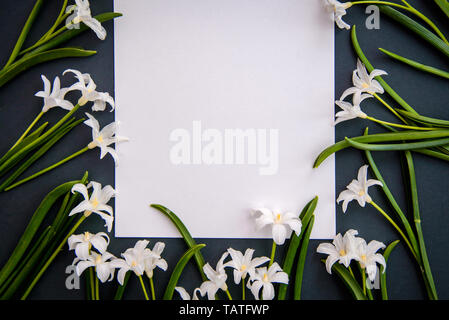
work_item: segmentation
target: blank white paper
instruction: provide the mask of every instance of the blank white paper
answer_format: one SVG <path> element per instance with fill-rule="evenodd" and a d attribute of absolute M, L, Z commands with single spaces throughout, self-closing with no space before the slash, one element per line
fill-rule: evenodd
<path fill-rule="evenodd" d="M 270 238 L 271 228 L 257 230 L 251 213 L 252 208 L 265 207 L 282 212 L 289 211 L 298 213 L 315 195 L 319 196 L 312 238 L 332 238 L 335 233 L 335 179 L 334 158 L 330 158 L 317 169 L 312 168 L 314 159 L 326 147 L 334 143 L 334 49 L 333 22 L 318 0 L 116 0 L 114 10 L 124 15 L 115 20 L 115 82 L 116 120 L 120 121 L 119 135 L 129 137 L 130 141 L 116 146 L 120 159 L 116 172 L 116 213 L 115 235 L 119 237 L 179 237 L 179 233 L 168 219 L 148 205 L 152 203 L 162 204 L 177 214 L 195 237 L 218 238 Z"/>

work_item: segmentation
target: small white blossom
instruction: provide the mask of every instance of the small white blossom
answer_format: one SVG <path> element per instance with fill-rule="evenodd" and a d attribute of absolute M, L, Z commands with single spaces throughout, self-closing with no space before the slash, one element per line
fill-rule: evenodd
<path fill-rule="evenodd" d="M 110 233 L 112 229 L 113 217 L 113 210 L 111 206 L 107 205 L 111 198 L 115 195 L 115 191 L 112 186 L 108 185 L 103 188 L 100 183 L 92 181 L 87 187 L 83 184 L 75 184 L 72 188 L 72 193 L 79 192 L 85 199 L 68 214 L 71 216 L 77 213 L 83 212 L 85 216 L 89 216 L 91 213 L 95 213 L 99 215 L 106 223 L 105 225 Z M 93 187 L 93 192 L 89 198 L 88 189 L 88 188 Z"/>
<path fill-rule="evenodd" d="M 363 94 L 361 95 L 354 95 L 352 104 L 348 102 L 340 100 L 335 102 L 336 105 L 340 107 L 342 111 L 337 112 L 335 116 L 337 118 L 334 124 L 335 125 L 341 122 L 357 118 L 361 118 L 364 119 L 368 116 L 362 111 L 360 106 L 361 102 L 367 98 L 373 97 L 368 94 Z"/>
<path fill-rule="evenodd" d="M 252 213 L 261 215 L 256 219 L 256 225 L 258 229 L 262 229 L 266 226 L 271 225 L 272 227 L 272 233 L 274 242 L 278 245 L 283 245 L 286 239 L 291 233 L 293 230 L 298 236 L 301 231 L 302 225 L 301 221 L 298 216 L 290 212 L 282 213 L 272 211 L 266 208 L 259 208 Z"/>
<path fill-rule="evenodd" d="M 75 74 L 75 77 L 78 81 L 68 88 L 69 91 L 79 90 L 81 92 L 81 96 L 78 100 L 78 105 L 83 106 L 88 102 L 93 102 L 92 111 L 105 111 L 107 102 L 111 107 L 111 113 L 114 109 L 115 105 L 114 100 L 109 94 L 110 93 L 96 91 L 96 85 L 91 76 L 86 73 L 84 74 L 77 70 L 72 69 L 68 69 L 64 71 L 63 75 L 69 72 Z"/>
<path fill-rule="evenodd" d="M 275 296 L 275 292 L 274 287 L 272 283 L 281 283 L 288 284 L 289 281 L 287 273 L 283 272 L 281 267 L 275 262 L 268 268 L 264 267 L 257 268 L 255 275 L 251 279 L 251 283 L 248 283 L 248 287 L 249 287 L 256 300 L 259 300 L 260 291 L 262 288 L 262 300 L 272 300 Z"/>
<path fill-rule="evenodd" d="M 111 253 L 107 252 L 100 254 L 93 251 L 89 256 L 84 259 L 75 258 L 73 263 L 76 267 L 76 272 L 79 277 L 86 269 L 90 267 L 94 267 L 97 276 L 99 280 L 103 283 L 107 281 L 112 281 L 114 274 L 114 267 L 110 261 L 114 257 Z"/>
<path fill-rule="evenodd" d="M 56 107 L 60 107 L 66 110 L 71 110 L 74 108 L 73 104 L 69 101 L 65 100 L 65 94 L 70 90 L 67 88 L 60 88 L 60 81 L 59 77 L 56 77 L 53 82 L 53 89 L 50 82 L 44 75 L 40 75 L 44 83 L 44 90 L 36 93 L 35 96 L 40 97 L 44 99 L 44 105 L 41 112 L 45 113 L 52 108 Z"/>
<path fill-rule="evenodd" d="M 335 236 L 332 243 L 322 243 L 318 246 L 317 251 L 318 253 L 327 254 L 328 256 L 326 260 L 326 269 L 329 274 L 331 274 L 332 267 L 337 261 L 341 264 L 348 268 L 352 260 L 357 258 L 356 252 L 356 248 L 358 244 L 360 238 L 354 237 L 359 233 L 355 230 L 349 229 L 343 237 L 340 233 Z"/>
<path fill-rule="evenodd" d="M 227 279 L 227 275 L 224 268 L 224 260 L 228 256 L 228 252 L 225 252 L 220 259 L 217 265 L 215 270 L 207 263 L 203 266 L 203 270 L 206 276 L 209 280 L 202 283 L 200 287 L 200 293 L 203 295 L 207 294 L 209 300 L 215 300 L 215 295 L 219 289 L 224 291 L 229 290 L 226 283 Z"/>
<path fill-rule="evenodd" d="M 377 185 L 382 186 L 382 183 L 380 181 L 372 179 L 367 180 L 367 175 L 368 165 L 364 165 L 359 169 L 358 174 L 358 178 L 356 181 L 355 179 L 348 185 L 346 190 L 342 191 L 337 199 L 337 203 L 344 201 L 342 206 L 343 212 L 346 212 L 347 207 L 349 202 L 356 199 L 361 207 L 364 207 L 366 202 L 371 203 L 372 199 L 368 193 L 368 189 L 370 186 Z"/>
<path fill-rule="evenodd" d="M 103 232 L 100 232 L 96 234 L 92 234 L 89 232 L 84 232 L 83 234 L 75 235 L 71 235 L 68 239 L 69 250 L 74 250 L 77 257 L 81 259 L 86 259 L 90 254 L 90 250 L 92 246 L 96 249 L 101 253 L 105 253 L 109 244 L 109 238 L 107 234 Z"/>
<path fill-rule="evenodd" d="M 369 241 L 368 245 L 364 239 L 358 238 L 360 240 L 355 250 L 356 258 L 359 262 L 362 268 L 365 269 L 368 276 L 372 283 L 375 279 L 377 271 L 377 262 L 384 267 L 384 273 L 386 268 L 386 263 L 385 259 L 383 255 L 376 252 L 380 249 L 385 249 L 385 244 L 381 242 L 375 240 Z"/>
<path fill-rule="evenodd" d="M 106 37 L 106 31 L 99 21 L 92 17 L 89 1 L 87 0 L 75 0 L 76 5 L 71 5 L 66 8 L 66 13 L 70 13 L 74 12 L 75 16 L 72 21 L 72 16 L 69 16 L 68 20 L 66 21 L 66 25 L 70 27 L 73 24 L 77 28 L 79 28 L 79 24 L 82 22 L 96 33 L 97 37 L 103 41 Z"/>
<path fill-rule="evenodd" d="M 328 12 L 333 13 L 335 22 L 340 29 L 350 29 L 350 25 L 344 22 L 342 19 L 343 16 L 346 15 L 346 9 L 347 9 L 352 6 L 352 2 L 348 2 L 342 3 L 336 0 L 325 0 L 325 5 L 328 11 Z"/>
<path fill-rule="evenodd" d="M 367 93 L 371 94 L 378 93 L 382 94 L 385 91 L 378 81 L 373 78 L 383 75 L 387 75 L 386 71 L 375 69 L 369 74 L 364 64 L 358 58 L 357 65 L 357 69 L 353 71 L 353 75 L 352 79 L 354 87 L 351 87 L 344 91 L 339 100 L 344 100 L 348 96 L 352 94 L 359 96 L 363 93 Z"/>
<path fill-rule="evenodd" d="M 116 166 L 118 166 L 118 155 L 114 148 L 108 147 L 112 144 L 116 144 L 121 142 L 128 141 L 128 138 L 124 137 L 116 136 L 118 124 L 117 122 L 113 122 L 107 125 L 102 129 L 100 131 L 100 126 L 98 121 L 94 117 L 88 113 L 86 113 L 86 117 L 90 118 L 83 123 L 92 128 L 92 141 L 88 144 L 88 148 L 92 149 L 97 147 L 100 148 L 100 159 L 103 159 L 105 155 L 109 153 L 113 158 Z"/>
<path fill-rule="evenodd" d="M 252 258 L 254 253 L 254 249 L 247 249 L 244 255 L 239 251 L 230 248 L 226 251 L 228 251 L 230 255 L 232 260 L 226 263 L 225 267 L 233 267 L 234 280 L 235 284 L 240 284 L 241 279 L 245 279 L 248 274 L 251 276 L 255 274 L 255 268 L 271 260 L 267 257 Z"/>
<path fill-rule="evenodd" d="M 145 272 L 149 279 L 153 277 L 153 270 L 157 267 L 158 267 L 164 271 L 166 271 L 168 267 L 168 265 L 165 259 L 161 258 L 161 255 L 165 247 L 165 243 L 161 242 L 157 242 L 154 246 L 152 250 L 149 251 L 150 255 L 146 258 L 144 262 L 145 268 Z"/>
<path fill-rule="evenodd" d="M 183 287 L 175 287 L 175 289 L 179 294 L 182 300 L 199 300 L 197 293 L 199 292 L 202 297 L 203 295 L 200 290 L 200 288 L 196 288 L 193 292 L 192 299 L 190 296 L 187 292 Z"/>
<path fill-rule="evenodd" d="M 117 275 L 118 282 L 123 286 L 125 276 L 128 271 L 131 270 L 138 276 L 144 275 L 145 267 L 145 263 L 146 259 L 150 257 L 152 253 L 150 249 L 146 248 L 149 242 L 150 241 L 144 240 L 138 240 L 133 248 L 128 248 L 121 256 L 125 259 L 118 258 L 111 261 L 112 267 L 120 269 Z"/>

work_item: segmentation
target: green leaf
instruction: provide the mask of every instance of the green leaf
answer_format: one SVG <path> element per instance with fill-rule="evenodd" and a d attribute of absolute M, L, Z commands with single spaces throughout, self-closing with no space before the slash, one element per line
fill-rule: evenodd
<path fill-rule="evenodd" d="M 301 247 L 298 258 L 296 273 L 295 277 L 294 290 L 294 300 L 300 300 L 301 298 L 302 283 L 305 263 L 306 258 L 308 249 L 308 246 L 315 219 L 313 214 L 309 222 L 302 241 Z"/>
<path fill-rule="evenodd" d="M 72 57 L 87 57 L 97 53 L 96 51 L 86 50 L 75 48 L 59 48 L 61 49 L 56 49 L 33 54 L 22 58 L 8 67 L 0 72 L 0 88 L 5 84 L 24 71 L 35 65 L 45 62 L 63 58 Z"/>
<path fill-rule="evenodd" d="M 33 215 L 28 225 L 20 238 L 16 247 L 3 267 L 0 272 L 0 287 L 6 279 L 13 271 L 15 267 L 19 264 L 21 259 L 29 247 L 36 233 L 47 214 L 57 200 L 71 189 L 75 184 L 81 181 L 71 181 L 73 182 L 68 182 L 61 185 L 56 188 L 47 195 Z"/>
<path fill-rule="evenodd" d="M 398 22 L 417 35 L 427 42 L 435 48 L 444 54 L 449 57 L 449 46 L 442 40 L 436 35 L 423 26 L 407 16 L 396 10 L 390 7 L 386 6 L 380 6 L 380 11 L 394 20 Z"/>
<path fill-rule="evenodd" d="M 350 291 L 353 296 L 356 300 L 368 300 L 368 299 L 360 286 L 348 270 L 342 265 L 338 263 L 334 263 L 332 267 L 332 272 L 337 274 L 338 276 L 344 283 Z M 322 260 L 323 263 L 325 263 L 325 260 Z"/>
<path fill-rule="evenodd" d="M 425 141 L 409 143 L 385 144 L 370 144 L 357 142 L 349 138 L 344 139 L 353 147 L 361 150 L 380 151 L 390 151 L 407 150 L 420 149 L 432 147 L 441 146 L 449 144 L 449 138 L 440 139 Z"/>
<path fill-rule="evenodd" d="M 283 267 L 283 271 L 290 275 L 294 262 L 297 252 L 299 246 L 304 233 L 316 207 L 318 200 L 317 196 L 307 203 L 300 214 L 300 218 L 302 223 L 302 229 L 299 236 L 293 233 L 289 241 L 288 249 L 284 260 Z M 287 284 L 280 284 L 278 292 L 278 300 L 285 300 L 286 295 L 288 286 Z"/>
<path fill-rule="evenodd" d="M 379 50 L 387 55 L 392 58 L 408 65 L 421 71 L 436 75 L 444 78 L 449 79 L 449 72 L 444 71 L 434 67 L 428 66 L 407 58 L 401 56 L 381 48 L 379 48 Z"/>
<path fill-rule="evenodd" d="M 356 28 L 354 24 L 351 31 L 351 38 L 354 49 L 356 53 L 360 59 L 364 64 L 369 72 L 373 72 L 374 68 L 363 52 L 360 46 L 357 37 Z M 381 85 L 390 96 L 400 105 L 406 110 L 413 113 L 417 112 L 403 99 L 384 81 L 382 77 L 379 76 L 375 78 Z"/>
<path fill-rule="evenodd" d="M 416 179 L 412 155 L 410 152 L 405 152 L 405 155 L 409 172 L 410 192 L 412 203 L 414 220 L 417 233 L 418 239 L 424 270 L 425 279 L 429 294 L 429 298 L 433 300 L 438 300 L 438 297 L 435 285 L 428 258 L 423 235 L 421 224 L 420 212 L 418 200 L 418 195 L 416 183 Z"/>
<path fill-rule="evenodd" d="M 449 130 L 437 130 L 422 132 L 424 131 L 415 131 L 412 130 L 408 131 L 403 131 L 388 133 L 384 133 L 355 137 L 351 138 L 352 141 L 363 143 L 370 143 L 414 140 L 431 139 L 442 138 L 449 137 Z M 315 161 L 314 168 L 318 167 L 325 159 L 334 153 L 344 149 L 350 147 L 350 145 L 347 140 L 343 140 L 331 146 L 322 151 Z"/>
<path fill-rule="evenodd" d="M 435 2 L 445 14 L 449 17 L 449 4 L 447 0 L 434 0 Z"/>
<path fill-rule="evenodd" d="M 84 118 L 77 121 L 68 125 L 62 127 L 62 128 L 55 132 L 54 136 L 45 144 L 37 151 L 30 157 L 12 174 L 0 185 L 0 192 L 9 190 L 12 188 L 8 188 L 24 171 L 41 157 L 55 144 L 60 140 L 75 127 L 84 121 Z"/>
<path fill-rule="evenodd" d="M 60 35 L 41 45 L 32 51 L 23 56 L 26 57 L 29 55 L 38 53 L 46 51 L 54 48 L 60 45 L 65 43 L 76 36 L 85 31 L 90 29 L 85 24 L 80 24 L 80 29 L 71 29 L 66 31 Z M 98 15 L 93 18 L 97 19 L 101 23 L 111 20 L 122 15 L 121 13 L 108 12 L 104 13 Z M 26 52 L 25 51 L 20 53 L 22 54 Z"/>
<path fill-rule="evenodd" d="M 197 245 L 195 241 L 186 227 L 183 223 L 178 217 L 177 215 L 167 208 L 161 205 L 155 204 L 151 204 L 150 207 L 155 208 L 169 218 L 178 230 L 189 248 L 193 248 Z M 195 258 L 200 273 L 203 280 L 207 280 L 203 270 L 205 263 L 204 259 L 201 253 L 198 250 L 195 254 Z"/>
<path fill-rule="evenodd" d="M 205 247 L 205 244 L 198 244 L 185 252 L 176 265 L 173 271 L 168 284 L 164 295 L 162 300 L 172 300 L 174 291 L 180 277 L 186 265 L 193 256 L 201 249 Z"/>
<path fill-rule="evenodd" d="M 445 128 L 449 128 L 449 121 L 432 118 L 416 114 L 410 113 L 406 111 L 397 109 L 398 112 L 408 118 L 416 122 L 417 122 L 428 125 L 429 126 Z"/>
<path fill-rule="evenodd" d="M 126 287 L 132 272 L 133 271 L 128 271 L 125 276 L 124 280 L 123 285 L 118 285 L 116 293 L 114 297 L 114 300 L 122 300 L 124 293 Z"/>
<path fill-rule="evenodd" d="M 43 2 L 43 0 L 37 0 L 26 22 L 16 43 L 12 53 L 7 62 L 5 66 L 5 68 L 12 64 L 16 58 L 18 56 L 21 49 L 36 18 L 42 6 Z"/>
<path fill-rule="evenodd" d="M 386 281 L 386 274 L 384 266 L 380 266 L 380 284 L 381 288 L 382 300 L 388 300 L 387 288 Z M 390 255 L 392 251 L 400 241 L 396 240 L 388 245 L 383 254 L 385 261 L 387 265 L 388 261 Z"/>

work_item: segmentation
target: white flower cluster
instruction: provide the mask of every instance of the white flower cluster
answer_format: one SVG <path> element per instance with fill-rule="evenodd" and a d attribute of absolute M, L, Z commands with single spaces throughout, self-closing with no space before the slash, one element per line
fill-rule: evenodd
<path fill-rule="evenodd" d="M 248 277 L 246 285 L 251 291 L 257 301 L 260 299 L 260 289 L 263 300 L 272 300 L 275 296 L 275 292 L 273 283 L 281 283 L 288 284 L 288 276 L 276 262 L 268 267 L 262 265 L 271 260 L 267 257 L 258 257 L 253 259 L 254 249 L 247 249 L 244 254 L 240 251 L 230 248 L 222 255 L 214 270 L 208 263 L 204 265 L 203 270 L 208 280 L 204 281 L 199 288 L 196 288 L 193 293 L 192 300 L 198 300 L 198 292 L 202 297 L 207 295 L 208 300 L 214 300 L 216 295 L 219 290 L 227 291 L 228 287 L 226 282 L 228 277 L 225 268 L 233 268 L 234 283 L 239 284 Z M 190 300 L 191 298 L 185 289 L 181 287 L 175 287 L 183 300 Z M 230 255 L 231 259 L 225 263 L 225 259 Z"/>
<path fill-rule="evenodd" d="M 358 262 L 361 268 L 365 270 L 370 281 L 374 281 L 377 273 L 377 263 L 383 266 L 385 272 L 386 266 L 384 255 L 376 252 L 380 249 L 384 249 L 385 245 L 381 242 L 373 240 L 368 243 L 361 237 L 356 237 L 358 234 L 357 230 L 350 229 L 342 236 L 340 233 L 336 235 L 332 243 L 322 243 L 318 246 L 317 251 L 318 253 L 327 254 L 328 256 L 326 260 L 326 269 L 329 274 L 331 274 L 332 266 L 337 262 L 349 268 L 351 261 L 354 260 Z"/>

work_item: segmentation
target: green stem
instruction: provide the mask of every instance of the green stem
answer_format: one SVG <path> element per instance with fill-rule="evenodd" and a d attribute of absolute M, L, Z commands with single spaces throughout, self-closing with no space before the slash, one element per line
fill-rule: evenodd
<path fill-rule="evenodd" d="M 273 264 L 276 250 L 276 243 L 273 241 L 271 253 L 269 265 L 269 267 Z"/>
<path fill-rule="evenodd" d="M 242 300 L 247 300 L 245 299 L 246 293 L 245 280 L 246 279 L 242 278 Z"/>
<path fill-rule="evenodd" d="M 226 292 L 228 299 L 229 300 L 233 300 L 231 295 L 228 289 L 224 292 Z"/>
<path fill-rule="evenodd" d="M 362 280 L 363 293 L 366 295 L 366 273 L 365 273 L 363 268 L 361 268 Z"/>
<path fill-rule="evenodd" d="M 433 22 L 428 18 L 409 4 L 406 1 L 402 0 L 402 2 L 406 4 L 406 6 L 386 1 L 363 1 L 351 2 L 351 5 L 362 4 L 370 4 L 385 5 L 402 9 L 411 13 L 417 16 L 429 25 L 445 43 L 449 45 L 448 41 L 443 34 Z"/>
<path fill-rule="evenodd" d="M 21 55 L 25 54 L 48 42 L 49 41 L 60 34 L 64 31 L 68 29 L 67 26 L 69 25 L 64 25 L 64 26 L 57 30 L 56 32 L 46 35 L 45 39 L 42 39 L 37 42 L 33 45 L 24 50 L 19 53 Z"/>
<path fill-rule="evenodd" d="M 62 249 L 66 243 L 68 238 L 74 233 L 81 224 L 87 217 L 84 214 L 76 223 L 61 242 L 60 244 L 41 269 L 25 292 L 21 298 L 21 300 L 25 300 L 28 296 L 38 281 Z"/>
<path fill-rule="evenodd" d="M 369 204 L 370 204 L 380 212 L 390 223 L 398 232 L 402 237 L 406 243 L 416 260 L 419 262 L 419 260 L 414 249 L 409 240 L 405 235 L 401 229 L 392 219 L 386 212 L 373 201 L 370 201 Z"/>
<path fill-rule="evenodd" d="M 390 126 L 395 127 L 406 129 L 422 131 L 429 131 L 438 130 L 439 128 L 419 127 L 414 126 L 404 125 L 388 122 L 381 120 L 368 116 L 367 115 L 365 119 L 382 124 Z"/>
<path fill-rule="evenodd" d="M 99 281 L 98 276 L 95 276 L 95 300 L 100 300 L 99 291 Z"/>
<path fill-rule="evenodd" d="M 150 286 L 151 290 L 152 300 L 156 300 L 156 298 L 154 284 L 152 276 L 150 279 L 149 277 Z"/>
<path fill-rule="evenodd" d="M 6 188 L 5 187 L 5 191 L 11 190 L 12 189 L 20 185 L 38 177 L 39 176 L 54 169 L 63 164 L 73 159 L 89 150 L 91 150 L 87 147 L 84 148 L 80 150 L 60 161 L 36 173 L 26 178 L 21 180 Z"/>
<path fill-rule="evenodd" d="M 92 267 L 90 267 L 89 270 L 89 274 L 91 290 L 91 299 L 94 300 L 95 300 L 96 296 L 95 294 L 94 277 L 94 271 Z"/>
<path fill-rule="evenodd" d="M 141 275 L 138 275 L 139 280 L 144 294 L 146 300 L 150 300 L 149 299 L 145 286 L 145 284 L 144 283 Z M 151 284 L 151 281 L 150 282 Z"/>
<path fill-rule="evenodd" d="M 29 126 L 26 130 L 16 142 L 10 149 L 11 150 L 15 148 L 19 143 L 23 141 L 23 140 L 29 133 L 36 124 L 41 118 L 44 114 L 44 113 L 42 110 Z"/>
<path fill-rule="evenodd" d="M 395 110 L 376 93 L 373 93 L 373 96 L 386 107 L 397 117 L 403 122 L 406 123 L 408 122 Z"/>

